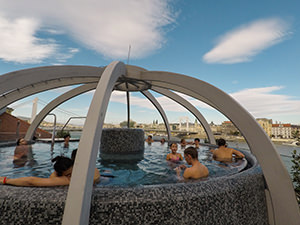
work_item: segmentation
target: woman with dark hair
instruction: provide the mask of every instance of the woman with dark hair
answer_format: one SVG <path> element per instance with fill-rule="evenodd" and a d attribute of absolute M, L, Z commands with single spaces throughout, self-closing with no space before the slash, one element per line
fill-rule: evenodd
<path fill-rule="evenodd" d="M 25 177 L 10 179 L 6 177 L 0 177 L 0 182 L 1 184 L 5 184 L 17 186 L 62 186 L 69 185 L 73 167 L 73 162 L 74 161 L 69 158 L 61 156 L 56 156 L 51 162 L 55 162 L 54 167 L 57 176 L 53 177 L 46 178 L 34 177 Z"/>
<path fill-rule="evenodd" d="M 98 169 L 96 168 L 95 167 L 94 178 L 93 177 L 94 184 L 99 182 L 100 180 L 100 173 Z M 71 159 L 73 162 L 74 164 L 76 156 L 77 152 L 77 149 L 74 149 L 71 154 Z M 50 175 L 50 178 L 59 176 L 58 169 L 57 171 L 54 167 L 55 171 Z"/>

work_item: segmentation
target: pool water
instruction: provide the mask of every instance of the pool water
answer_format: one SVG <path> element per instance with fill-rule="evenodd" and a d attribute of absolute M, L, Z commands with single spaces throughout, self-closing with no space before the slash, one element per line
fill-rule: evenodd
<path fill-rule="evenodd" d="M 177 178 L 174 168 L 187 162 L 174 163 L 166 161 L 166 155 L 171 152 L 167 144 L 168 143 L 162 144 L 158 142 L 155 142 L 150 145 L 145 143 L 144 159 L 140 160 L 130 160 L 130 157 L 125 161 L 102 160 L 99 155 L 95 166 L 100 170 L 101 175 L 101 182 L 96 186 L 132 186 L 145 185 L 162 184 L 184 182 L 184 181 Z M 0 166 L 1 176 L 6 176 L 10 178 L 14 178 L 28 176 L 49 177 L 53 170 L 53 166 L 51 159 L 59 155 L 63 155 L 67 157 L 71 156 L 72 150 L 78 147 L 78 142 L 70 142 L 69 148 L 63 148 L 63 143 L 55 143 L 53 149 L 51 149 L 51 145 L 47 143 L 35 143 L 32 147 L 32 154 L 33 158 L 25 164 L 25 166 L 19 167 L 13 164 L 14 151 L 15 147 L 4 147 L 0 148 Z M 209 179 L 220 176 L 230 175 L 238 172 L 244 168 L 247 164 L 247 160 L 241 160 L 228 164 L 218 162 L 212 159 L 212 155 L 209 148 L 205 146 L 201 146 L 198 150 L 200 162 L 207 166 L 209 170 L 209 177 L 204 179 Z M 178 145 L 178 152 L 184 156 L 183 152 L 184 150 Z M 188 181 L 192 182 L 196 181 Z"/>

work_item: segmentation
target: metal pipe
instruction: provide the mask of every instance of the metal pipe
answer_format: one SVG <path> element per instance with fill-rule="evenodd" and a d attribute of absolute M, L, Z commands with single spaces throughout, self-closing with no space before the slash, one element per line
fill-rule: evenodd
<path fill-rule="evenodd" d="M 87 118 L 85 117 L 70 117 L 61 130 L 61 134 L 62 133 L 65 127 L 66 127 L 70 120 L 76 118 L 76 119 L 81 118 Z"/>
<path fill-rule="evenodd" d="M 130 97 L 129 99 L 130 95 L 129 97 L 129 91 L 126 92 L 127 100 L 127 127 L 130 128 Z"/>
<path fill-rule="evenodd" d="M 53 147 L 55 142 L 55 138 L 56 126 L 56 115 L 54 113 L 51 113 L 47 115 L 53 115 L 54 117 L 53 128 L 51 142 L 51 146 Z"/>

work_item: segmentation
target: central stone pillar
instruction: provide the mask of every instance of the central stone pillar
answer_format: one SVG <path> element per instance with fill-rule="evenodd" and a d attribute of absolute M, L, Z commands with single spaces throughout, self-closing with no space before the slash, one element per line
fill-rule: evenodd
<path fill-rule="evenodd" d="M 100 149 L 100 156 L 102 160 L 124 161 L 131 160 L 139 160 L 143 159 L 144 151 L 144 131 L 141 129 L 117 128 L 107 128 L 103 129 L 102 133 Z"/>

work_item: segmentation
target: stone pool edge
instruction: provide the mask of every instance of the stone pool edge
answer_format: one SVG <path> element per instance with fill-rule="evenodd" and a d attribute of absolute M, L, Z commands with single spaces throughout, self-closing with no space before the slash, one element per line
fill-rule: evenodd
<path fill-rule="evenodd" d="M 90 224 L 192 224 L 190 223 L 203 224 L 268 224 L 267 209 L 265 195 L 265 184 L 262 172 L 254 156 L 247 152 L 243 151 L 252 167 L 239 173 L 224 177 L 219 177 L 196 183 L 184 183 L 174 184 L 152 185 L 133 187 L 116 188 L 108 187 L 95 187 L 93 191 L 90 218 Z M 2 185 L 0 188 L 0 205 L 1 209 L 0 218 L 0 224 L 15 224 L 21 221 L 25 224 L 61 224 L 63 211 L 68 187 L 47 188 L 25 187 L 17 187 Z"/>

